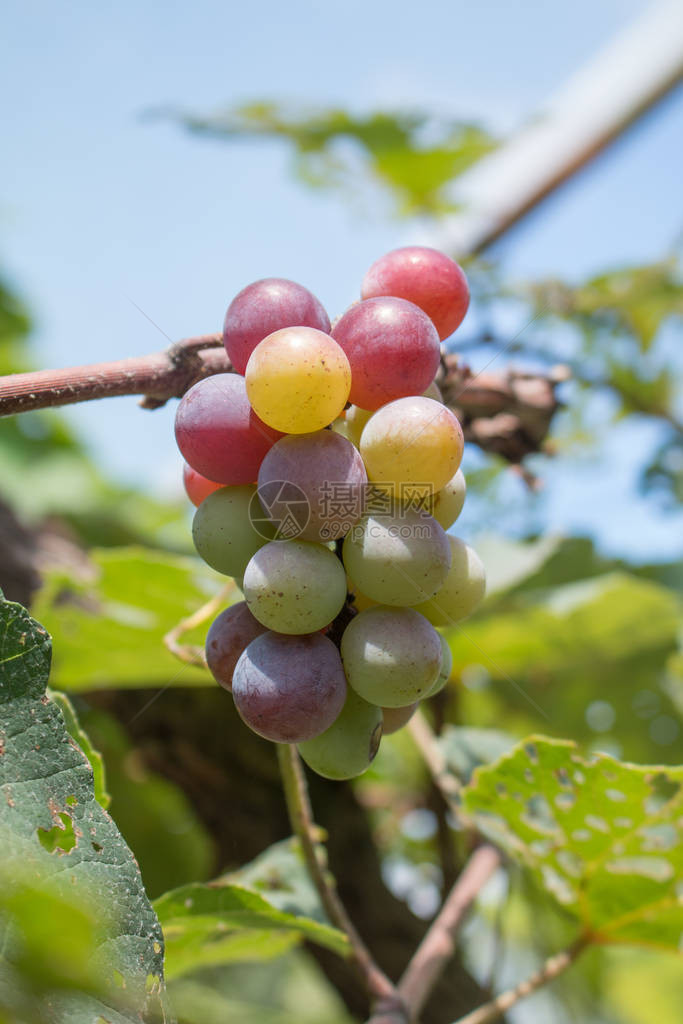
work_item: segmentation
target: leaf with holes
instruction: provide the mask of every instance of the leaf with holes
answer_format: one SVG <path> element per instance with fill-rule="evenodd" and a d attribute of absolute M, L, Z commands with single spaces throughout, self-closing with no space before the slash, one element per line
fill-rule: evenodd
<path fill-rule="evenodd" d="M 463 794 L 463 808 L 482 832 L 532 871 L 564 908 L 579 918 L 587 935 L 595 942 L 639 944 L 680 951 L 683 932 L 683 767 L 637 766 L 600 754 L 584 759 L 572 742 L 532 736 L 494 764 L 476 769 Z"/>
<path fill-rule="evenodd" d="M 94 1024 L 97 1019 L 138 1022 L 165 1020 L 162 974 L 163 953 L 161 928 L 144 891 L 137 864 L 113 821 L 96 800 L 91 765 L 66 729 L 62 711 L 46 695 L 51 653 L 50 636 L 20 605 L 1 600 L 0 611 L 0 859 L 3 868 L 0 913 L 0 1008 L 13 1010 L 17 1017 L 80 1024 Z M 69 945 L 75 950 L 87 951 L 87 963 L 70 963 L 69 971 L 55 976 L 54 962 Z M 35 914 L 44 894 L 45 915 Z M 38 950 L 38 958 L 26 956 L 27 950 Z M 42 1017 L 44 1006 L 52 1007 L 49 1015 Z M 81 909 L 72 910 L 75 899 Z"/>

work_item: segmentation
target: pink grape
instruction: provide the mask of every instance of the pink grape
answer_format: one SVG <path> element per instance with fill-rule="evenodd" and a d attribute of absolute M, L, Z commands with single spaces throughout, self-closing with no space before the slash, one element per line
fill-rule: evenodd
<path fill-rule="evenodd" d="M 236 374 L 227 373 L 214 375 L 200 380 L 187 391 L 178 406 L 175 422 L 175 436 L 180 451 L 192 469 L 211 480 L 225 484 L 248 484 L 256 481 L 261 463 L 266 453 L 281 436 L 280 432 L 264 424 L 253 411 L 247 397 L 244 379 Z"/>
<path fill-rule="evenodd" d="M 449 337 L 464 319 L 469 303 L 469 290 L 466 277 L 460 266 L 445 254 L 431 248 L 418 246 L 410 246 L 391 251 L 379 259 L 370 268 L 363 279 L 361 294 L 363 299 L 381 296 L 399 296 L 419 306 L 432 320 L 441 340 Z"/>
<path fill-rule="evenodd" d="M 223 331 L 223 340 L 228 355 L 235 370 L 240 374 L 244 374 L 249 357 L 256 345 L 268 335 L 279 329 L 295 326 L 306 326 L 315 328 L 329 334 L 330 330 L 330 320 L 324 308 L 315 296 L 304 287 L 292 281 L 279 278 L 266 278 L 248 285 L 233 299 L 226 313 Z"/>
<path fill-rule="evenodd" d="M 329 429 L 310 433 L 285 436 L 272 447 L 264 459 L 258 476 L 258 491 L 262 506 L 275 524 L 283 526 L 287 517 L 298 508 L 297 497 L 302 503 L 302 511 L 307 514 L 301 517 L 290 532 L 280 534 L 286 538 L 326 542 L 343 536 L 362 516 L 367 476 L 361 456 L 353 445 L 342 436 Z"/>
<path fill-rule="evenodd" d="M 383 725 L 383 735 L 389 735 L 395 733 L 405 726 L 415 713 L 418 707 L 420 702 L 418 701 L 402 707 L 392 708 L 382 707 Z"/>
<path fill-rule="evenodd" d="M 351 367 L 352 381 L 349 401 L 365 410 L 374 410 L 395 399 L 418 394 L 428 388 L 438 370 L 440 359 L 439 335 L 429 317 L 413 303 L 397 297 L 382 297 L 368 299 L 350 308 L 335 325 L 331 335 L 345 351 Z"/>
<path fill-rule="evenodd" d="M 205 651 L 207 664 L 216 681 L 229 692 L 232 688 L 232 678 L 236 664 L 246 647 L 258 636 L 266 632 L 266 628 L 259 623 L 250 612 L 245 602 L 241 601 L 227 608 L 213 621 L 206 638 Z"/>
<path fill-rule="evenodd" d="M 210 480 L 203 476 L 191 467 L 188 463 L 184 463 L 183 470 L 183 483 L 188 497 L 193 504 L 198 507 L 205 498 L 216 490 L 222 487 L 223 484 Z"/>
<path fill-rule="evenodd" d="M 317 736 L 331 726 L 340 713 L 345 703 L 347 687 L 339 652 L 331 640 L 319 633 L 296 636 L 267 632 L 252 641 L 240 657 L 234 670 L 232 692 L 238 712 L 248 726 L 264 738 L 281 743 L 299 743 Z"/>

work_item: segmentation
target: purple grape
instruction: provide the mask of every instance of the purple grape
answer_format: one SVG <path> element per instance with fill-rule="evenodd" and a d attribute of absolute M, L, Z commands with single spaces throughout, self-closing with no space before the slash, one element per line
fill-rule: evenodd
<path fill-rule="evenodd" d="M 256 482 L 260 465 L 266 453 L 282 434 L 262 422 L 253 411 L 247 397 L 244 379 L 236 374 L 228 373 L 214 375 L 200 380 L 187 391 L 178 406 L 175 422 L 175 434 L 178 447 L 189 465 L 209 480 L 224 484 L 247 484 Z"/>
<path fill-rule="evenodd" d="M 334 644 L 321 633 L 294 636 L 266 632 L 251 642 L 238 661 L 233 676 L 232 692 L 238 712 L 246 724 L 259 735 L 274 742 L 297 743 L 313 738 L 326 730 L 335 720 L 344 706 L 347 688 L 340 656 Z"/>
<path fill-rule="evenodd" d="M 244 374 L 249 357 L 258 343 L 272 333 L 283 328 L 298 326 L 313 327 L 329 335 L 331 326 L 327 313 L 317 298 L 304 287 L 286 279 L 268 278 L 254 282 L 246 287 L 233 299 L 226 313 L 223 331 L 223 339 L 226 350 L 234 368 L 240 374 Z"/>
<path fill-rule="evenodd" d="M 232 678 L 236 664 L 246 647 L 258 636 L 266 632 L 266 628 L 259 623 L 250 612 L 244 600 L 224 609 L 213 622 L 207 634 L 205 649 L 207 664 L 216 681 L 228 691 L 232 690 Z"/>

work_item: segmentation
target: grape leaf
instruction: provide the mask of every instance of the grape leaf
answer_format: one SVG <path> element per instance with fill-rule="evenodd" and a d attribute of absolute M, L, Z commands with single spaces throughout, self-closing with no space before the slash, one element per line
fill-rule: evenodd
<path fill-rule="evenodd" d="M 108 808 L 111 801 L 106 785 L 104 760 L 100 752 L 95 748 L 86 732 L 81 726 L 74 707 L 67 695 L 59 691 L 48 688 L 48 696 L 61 710 L 66 728 L 69 734 L 81 748 L 93 771 L 94 791 L 96 799 L 104 809 Z"/>
<path fill-rule="evenodd" d="M 534 735 L 492 765 L 477 768 L 463 794 L 463 808 L 481 832 L 530 869 L 563 908 L 579 919 L 587 935 L 595 942 L 640 944 L 680 952 L 683 929 L 683 767 L 640 766 L 621 762 L 603 753 L 588 759 L 581 756 L 575 743 Z"/>
<path fill-rule="evenodd" d="M 343 933 L 326 924 L 277 909 L 260 895 L 238 886 L 218 883 L 193 883 L 174 890 L 157 899 L 154 905 L 162 925 L 166 941 L 166 969 L 168 977 L 175 977 L 201 966 L 244 960 L 268 959 L 280 955 L 304 937 L 344 955 L 348 952 L 348 942 Z"/>
<path fill-rule="evenodd" d="M 44 587 L 37 596 L 35 612 L 58 641 L 52 675 L 53 685 L 71 693 L 87 689 L 156 686 L 216 685 L 209 672 L 180 662 L 164 647 L 163 638 L 179 621 L 196 611 L 227 580 L 206 567 L 199 560 L 138 547 L 95 550 L 91 553 L 96 580 L 76 580 L 59 572 L 48 574 Z M 183 642 L 202 644 L 209 625 L 209 621 L 183 638 Z"/>
<path fill-rule="evenodd" d="M 49 1021 L 92 1024 L 99 1018 L 141 1022 L 165 1019 L 163 987 L 163 943 L 160 925 L 144 892 L 137 864 L 113 822 L 95 798 L 92 768 L 66 729 L 62 712 L 46 695 L 52 645 L 48 633 L 19 605 L 2 600 L 0 604 L 0 703 L 2 707 L 0 741 L 0 852 L 5 874 L 0 912 L 0 990 L 6 1003 L 21 989 L 27 960 L 24 951 L 39 947 L 46 934 L 53 946 L 67 940 L 72 915 L 68 910 L 36 919 L 35 907 L 41 891 L 68 908 L 75 896 L 92 915 L 93 939 L 89 965 L 102 981 L 97 994 L 71 994 L 52 1000 L 53 1012 Z M 32 965 L 39 979 L 47 971 L 49 964 Z M 81 942 L 89 926 L 86 913 L 80 933 Z"/>
<path fill-rule="evenodd" d="M 438 744 L 446 760 L 449 769 L 461 780 L 468 780 L 476 766 L 489 763 L 512 747 L 515 741 L 513 737 L 499 730 L 446 725 L 438 737 Z"/>

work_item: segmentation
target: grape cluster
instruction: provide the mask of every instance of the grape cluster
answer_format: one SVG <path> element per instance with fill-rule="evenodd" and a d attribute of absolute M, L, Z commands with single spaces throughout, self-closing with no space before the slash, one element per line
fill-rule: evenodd
<path fill-rule="evenodd" d="M 485 594 L 484 568 L 474 550 L 447 532 L 462 511 L 466 484 L 460 468 L 464 439 L 458 420 L 443 403 L 435 380 L 440 364 L 440 345 L 462 322 L 470 297 L 462 269 L 446 255 L 420 246 L 392 251 L 373 264 L 364 279 L 360 299 L 332 325 L 322 305 L 306 288 L 285 279 L 258 280 L 239 293 L 227 309 L 222 339 L 235 372 L 210 376 L 196 383 L 181 400 L 176 417 L 176 440 L 185 459 L 184 486 L 196 507 L 192 535 L 199 555 L 215 570 L 236 579 L 245 599 L 220 613 L 206 635 L 206 660 L 215 680 L 231 692 L 242 720 L 259 735 L 278 743 L 295 743 L 310 768 L 330 779 L 350 778 L 363 772 L 376 754 L 381 735 L 405 726 L 420 701 L 438 692 L 449 679 L 452 653 L 437 629 L 469 616 Z"/>

